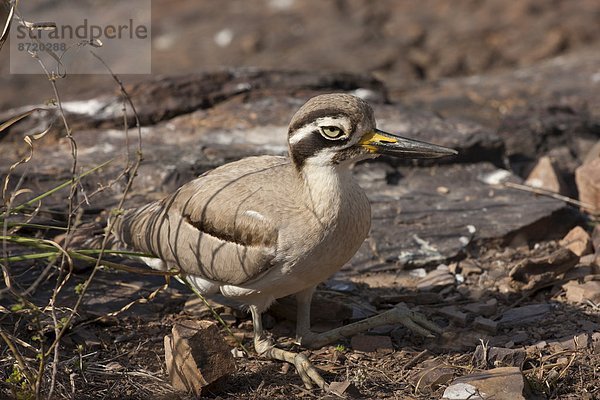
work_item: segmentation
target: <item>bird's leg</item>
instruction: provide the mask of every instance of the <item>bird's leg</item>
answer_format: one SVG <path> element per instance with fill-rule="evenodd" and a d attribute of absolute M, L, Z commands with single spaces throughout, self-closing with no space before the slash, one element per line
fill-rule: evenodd
<path fill-rule="evenodd" d="M 256 306 L 250 306 L 254 330 L 254 344 L 256 352 L 261 356 L 287 362 L 293 364 L 296 368 L 305 385 L 308 389 L 312 389 L 315 383 L 320 389 L 328 390 L 328 386 L 324 380 L 317 371 L 305 355 L 281 349 L 275 347 L 273 343 L 266 335 L 263 329 L 262 324 L 261 315 Z"/>
<path fill-rule="evenodd" d="M 311 330 L 311 304 L 313 295 L 316 287 L 312 287 L 296 294 L 297 309 L 296 328 L 296 338 L 299 343 L 303 343 L 311 338 L 314 334 Z"/>
<path fill-rule="evenodd" d="M 429 321 L 422 315 L 412 311 L 403 303 L 397 304 L 394 308 L 369 318 L 321 333 L 314 333 L 310 331 L 310 304 L 313 293 L 301 292 L 297 296 L 298 309 L 297 322 L 297 334 L 300 344 L 309 348 L 318 348 L 341 339 L 351 337 L 357 334 L 380 326 L 387 325 L 402 324 L 414 332 L 426 337 L 434 337 L 433 333 L 441 333 L 441 329 L 435 324 Z"/>

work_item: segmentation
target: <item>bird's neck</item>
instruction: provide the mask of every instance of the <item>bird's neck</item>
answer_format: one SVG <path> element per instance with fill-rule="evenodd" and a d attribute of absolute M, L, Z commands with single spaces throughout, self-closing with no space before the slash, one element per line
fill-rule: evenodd
<path fill-rule="evenodd" d="M 343 199 L 354 186 L 350 169 L 344 165 L 322 165 L 306 163 L 299 172 L 302 180 L 305 193 L 309 208 L 320 218 L 324 218 L 333 217 L 338 214 L 343 204 Z"/>

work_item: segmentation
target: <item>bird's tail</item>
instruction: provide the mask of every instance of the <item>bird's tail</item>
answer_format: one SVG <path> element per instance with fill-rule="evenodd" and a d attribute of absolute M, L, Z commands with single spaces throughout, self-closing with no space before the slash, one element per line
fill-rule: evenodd
<path fill-rule="evenodd" d="M 92 249 L 101 249 L 106 239 L 105 250 L 111 250 L 144 253 L 149 257 L 128 255 L 124 257 L 143 262 L 154 269 L 167 270 L 164 264 L 159 258 L 153 258 L 156 253 L 152 244 L 152 239 L 149 235 L 152 230 L 150 224 L 155 223 L 159 210 L 159 204 L 151 203 L 144 207 L 126 210 L 122 214 L 108 217 L 104 214 L 93 221 L 82 224 L 69 234 L 68 247 L 73 250 Z M 55 241 L 61 245 L 65 245 L 67 240 L 67 234 L 55 237 Z M 111 234 L 105 239 L 111 224 Z"/>
<path fill-rule="evenodd" d="M 139 208 L 127 210 L 121 215 L 117 216 L 113 224 L 112 231 L 117 242 L 122 246 L 128 249 L 152 255 L 157 255 L 158 251 L 157 249 L 155 233 L 157 230 L 155 226 L 160 219 L 162 207 L 160 202 L 154 202 Z"/>

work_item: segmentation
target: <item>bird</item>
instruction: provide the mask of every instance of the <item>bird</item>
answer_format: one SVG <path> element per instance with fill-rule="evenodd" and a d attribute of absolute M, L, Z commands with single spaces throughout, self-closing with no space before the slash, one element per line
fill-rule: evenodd
<path fill-rule="evenodd" d="M 369 233 L 371 222 L 370 202 L 364 191 L 353 178 L 351 167 L 355 162 L 385 155 L 404 159 L 433 158 L 458 154 L 453 149 L 391 134 L 377 129 L 373 109 L 367 102 L 350 94 L 334 93 L 319 95 L 308 100 L 292 117 L 288 129 L 288 156 L 265 155 L 249 157 L 220 166 L 197 177 L 161 200 L 121 212 L 114 221 L 113 234 L 122 247 L 152 255 L 143 259 L 150 267 L 163 270 L 178 269 L 183 279 L 202 295 L 220 294 L 246 304 L 252 316 L 255 350 L 261 356 L 293 364 L 306 387 L 328 389 L 328 385 L 305 355 L 276 347 L 262 325 L 261 314 L 277 299 L 291 295 L 297 298 L 297 342 L 303 346 L 316 348 L 381 325 L 401 323 L 417 333 L 428 336 L 439 332 L 439 327 L 401 304 L 379 315 L 323 333 L 313 333 L 310 329 L 310 303 L 316 287 L 342 268 L 357 251 Z"/>

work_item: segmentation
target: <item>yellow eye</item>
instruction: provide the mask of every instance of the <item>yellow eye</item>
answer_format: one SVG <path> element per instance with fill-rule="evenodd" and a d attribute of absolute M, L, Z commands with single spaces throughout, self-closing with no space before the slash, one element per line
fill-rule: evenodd
<path fill-rule="evenodd" d="M 340 139 L 344 137 L 344 132 L 341 128 L 334 126 L 323 126 L 325 127 L 321 127 L 321 132 L 324 137 L 328 139 Z"/>

